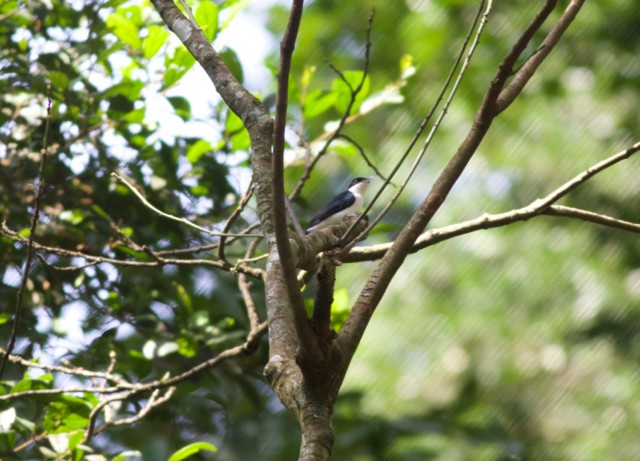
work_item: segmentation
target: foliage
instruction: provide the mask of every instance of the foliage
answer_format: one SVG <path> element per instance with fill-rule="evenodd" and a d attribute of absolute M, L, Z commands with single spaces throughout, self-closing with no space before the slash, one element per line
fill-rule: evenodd
<path fill-rule="evenodd" d="M 240 119 L 215 97 L 191 56 L 169 31 L 149 4 L 135 1 L 61 2 L 9 0 L 0 5 L 0 209 L 7 227 L 0 240 L 0 339 L 8 340 L 26 253 L 24 241 L 10 235 L 28 236 L 42 146 L 49 152 L 44 165 L 45 192 L 35 242 L 76 253 L 40 252 L 29 275 L 15 353 L 36 363 L 111 372 L 130 382 L 148 382 L 179 374 L 244 341 L 250 323 L 237 290 L 237 275 L 203 263 L 161 264 L 154 257 L 213 260 L 215 238 L 154 213 L 111 172 L 121 174 L 158 209 L 220 232 L 249 183 L 249 139 Z M 525 224 L 463 236 L 410 257 L 368 329 L 335 410 L 336 459 L 575 459 L 632 458 L 638 450 L 637 378 L 640 290 L 640 245 L 633 233 L 543 216 Z M 100 427 L 110 421 L 134 417 L 153 400 L 148 392 L 108 405 L 98 418 L 93 439 L 84 441 L 90 419 L 106 396 L 89 388 L 110 385 L 103 377 L 76 376 L 10 363 L 3 377 L 0 395 L 38 389 L 83 388 L 82 392 L 34 396 L 4 402 L 0 408 L 0 451 L 2 459 L 183 459 L 292 459 L 299 446 L 295 426 L 261 377 L 267 346 L 262 340 L 255 354 L 225 363 L 176 385 L 169 400 L 130 425 Z M 522 206 L 545 194 L 595 162 L 637 140 L 640 60 L 637 56 L 639 13 L 630 2 L 610 0 L 588 5 L 520 99 L 498 121 L 432 226 L 440 226 Z M 364 76 L 364 45 L 371 2 L 322 0 L 307 5 L 292 69 L 290 122 L 316 153 L 349 104 L 349 87 L 364 82 L 345 130 L 385 173 L 392 168 L 438 92 L 477 6 L 468 1 L 376 2 L 369 70 Z M 382 243 L 394 237 L 459 143 L 500 60 L 537 6 L 521 1 L 496 6 L 476 56 L 434 145 L 392 213 L 365 244 Z M 638 159 L 631 159 L 570 194 L 565 203 L 637 222 Z M 352 172 L 371 173 L 353 143 L 337 139 L 295 203 L 302 220 L 346 183 Z M 239 14 L 268 18 L 267 27 L 279 39 L 289 11 L 279 3 L 268 7 L 229 0 L 188 2 L 208 39 L 221 49 Z M 344 320 L 346 306 L 356 297 L 371 263 L 340 266 L 333 319 L 336 330 Z M 220 50 L 232 72 L 269 105 L 273 81 L 256 83 L 232 46 Z M 296 145 L 291 135 L 285 185 L 291 190 L 305 167 L 308 151 Z M 227 245 L 226 257 L 233 263 L 244 256 L 248 240 L 239 239 Z M 231 230 L 241 230 L 256 220 L 252 201 Z M 251 286 L 261 320 L 265 318 L 261 283 Z M 82 260 L 78 254 L 130 261 L 130 265 Z M 52 101 L 49 138 L 44 140 L 47 99 Z M 273 70 L 276 45 L 263 62 Z"/>

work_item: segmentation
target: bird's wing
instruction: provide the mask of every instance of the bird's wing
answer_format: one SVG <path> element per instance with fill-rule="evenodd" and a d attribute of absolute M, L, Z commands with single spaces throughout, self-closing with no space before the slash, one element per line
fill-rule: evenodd
<path fill-rule="evenodd" d="M 350 191 L 344 191 L 335 197 L 318 211 L 311 220 L 308 226 L 309 228 L 317 224 L 329 216 L 337 213 L 342 210 L 347 208 L 355 202 L 355 197 Z"/>

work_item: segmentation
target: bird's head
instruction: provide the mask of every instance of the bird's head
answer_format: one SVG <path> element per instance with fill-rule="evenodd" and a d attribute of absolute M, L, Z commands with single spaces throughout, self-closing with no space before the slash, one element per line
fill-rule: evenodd
<path fill-rule="evenodd" d="M 352 180 L 349 187 L 349 190 L 356 190 L 361 193 L 365 192 L 368 185 L 371 182 L 372 178 L 370 177 L 357 177 Z"/>

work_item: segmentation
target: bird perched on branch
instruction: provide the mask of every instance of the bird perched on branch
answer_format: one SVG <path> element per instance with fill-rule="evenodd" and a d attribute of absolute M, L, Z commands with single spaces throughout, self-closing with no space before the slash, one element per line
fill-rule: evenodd
<path fill-rule="evenodd" d="M 356 177 L 350 184 L 348 190 L 340 193 L 320 209 L 311 220 L 306 230 L 307 234 L 333 225 L 341 223 L 345 216 L 360 211 L 363 205 L 364 199 L 364 195 L 371 179 L 368 177 Z"/>

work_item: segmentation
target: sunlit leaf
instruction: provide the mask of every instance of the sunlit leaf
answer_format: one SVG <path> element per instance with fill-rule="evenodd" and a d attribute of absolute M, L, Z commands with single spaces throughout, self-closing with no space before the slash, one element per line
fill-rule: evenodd
<path fill-rule="evenodd" d="M 166 342 L 160 345 L 157 349 L 155 355 L 158 357 L 164 357 L 173 353 L 179 350 L 180 349 L 180 345 L 176 342 L 170 341 L 172 342 Z"/>
<path fill-rule="evenodd" d="M 346 289 L 339 289 L 334 292 L 334 299 L 331 308 L 331 325 L 334 330 L 339 331 L 349 315 L 350 310 L 349 297 Z"/>
<path fill-rule="evenodd" d="M 209 1 L 205 1 L 200 3 L 196 11 L 195 16 L 196 21 L 209 41 L 213 41 L 218 31 L 218 6 L 214 3 Z"/>
<path fill-rule="evenodd" d="M 364 73 L 361 71 L 346 71 L 341 75 L 345 78 L 337 77 L 333 80 L 332 90 L 336 97 L 335 104 L 336 110 L 341 114 L 345 114 L 353 98 L 353 103 L 351 107 L 351 113 L 357 112 L 362 102 L 368 96 L 370 88 L 370 79 L 368 75 L 363 79 Z M 362 82 L 362 87 L 354 98 L 354 93 Z"/>
<path fill-rule="evenodd" d="M 192 164 L 197 162 L 205 153 L 209 152 L 213 149 L 212 145 L 207 141 L 203 140 L 199 140 L 190 147 L 187 152 L 186 157 Z"/>
<path fill-rule="evenodd" d="M 139 50 L 142 44 L 139 35 L 139 30 L 133 21 L 116 11 L 108 16 L 106 22 L 107 25 L 120 40 L 129 45 L 134 49 Z"/>
<path fill-rule="evenodd" d="M 113 461 L 126 461 L 131 459 L 132 458 L 142 458 L 142 453 L 139 451 L 132 450 L 128 450 L 122 452 L 113 458 Z"/>
<path fill-rule="evenodd" d="M 154 25 L 147 28 L 148 36 L 143 40 L 143 44 L 144 58 L 149 59 L 156 55 L 160 48 L 165 44 L 167 39 L 169 36 L 169 32 L 163 27 Z"/>
<path fill-rule="evenodd" d="M 320 90 L 315 90 L 307 95 L 304 102 L 303 115 L 304 113 L 305 118 L 311 119 L 325 112 L 336 104 L 337 93 L 334 92 L 326 93 Z"/>
<path fill-rule="evenodd" d="M 175 452 L 171 455 L 168 461 L 180 461 L 186 459 L 191 456 L 201 451 L 217 451 L 217 448 L 213 445 L 209 443 L 203 442 L 196 442 L 183 447 Z"/>

